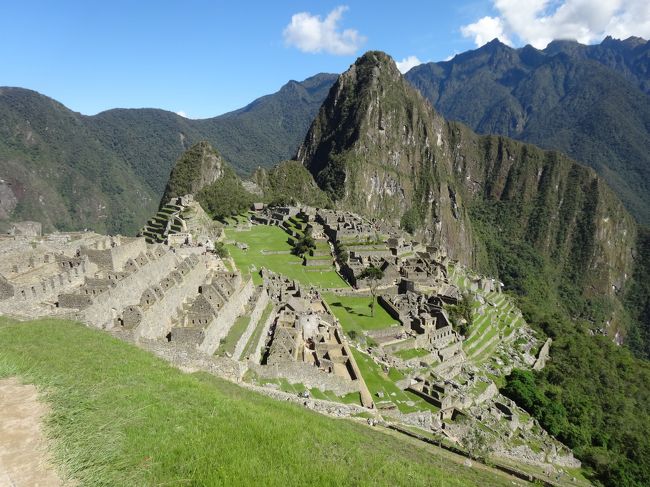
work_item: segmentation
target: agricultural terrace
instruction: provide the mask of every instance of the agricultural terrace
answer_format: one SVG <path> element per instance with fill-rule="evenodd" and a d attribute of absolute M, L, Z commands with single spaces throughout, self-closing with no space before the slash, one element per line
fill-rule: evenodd
<path fill-rule="evenodd" d="M 472 307 L 472 323 L 468 331 L 467 337 L 463 344 L 463 348 L 469 359 L 478 365 L 490 360 L 493 356 L 496 349 L 501 341 L 510 339 L 516 329 L 525 323 L 519 311 L 510 297 L 504 293 L 475 291 L 475 293 L 481 296 L 485 303 L 482 307 L 478 300 L 474 300 Z M 464 292 L 469 290 L 469 280 L 463 271 L 454 266 L 450 273 L 451 280 Z"/>
<path fill-rule="evenodd" d="M 45 432 L 50 442 L 54 462 L 64 479 L 72 477 L 72 485 L 266 485 L 378 485 L 479 486 L 510 486 L 512 478 L 485 468 L 469 468 L 460 461 L 450 461 L 447 454 L 433 447 L 415 443 L 351 421 L 332 419 L 295 404 L 275 400 L 204 373 L 185 374 L 153 355 L 104 333 L 73 322 L 51 319 L 19 323 L 0 317 L 0 378 L 15 377 L 27 384 L 35 384 L 51 411 L 45 423 Z"/>
<path fill-rule="evenodd" d="M 240 248 L 235 244 L 228 244 L 227 248 L 237 266 L 243 274 L 252 274 L 255 284 L 261 284 L 261 278 L 258 274 L 259 270 L 264 267 L 274 272 L 282 274 L 291 279 L 295 279 L 305 285 L 311 285 L 323 288 L 348 288 L 348 284 L 336 273 L 333 265 L 317 267 L 305 267 L 301 258 L 290 254 L 289 235 L 282 229 L 276 226 L 260 225 L 254 225 L 249 229 L 242 230 L 232 227 L 225 228 L 226 239 L 246 244 L 247 250 Z"/>

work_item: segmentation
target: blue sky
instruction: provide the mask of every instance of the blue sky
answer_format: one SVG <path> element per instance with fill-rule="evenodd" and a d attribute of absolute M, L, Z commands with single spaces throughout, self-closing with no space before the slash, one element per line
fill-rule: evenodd
<path fill-rule="evenodd" d="M 554 0 L 412 1 L 229 2 L 196 0 L 174 1 L 40 1 L 23 0 L 3 3 L 0 16 L 0 85 L 31 88 L 56 99 L 72 109 L 89 115 L 113 107 L 155 107 L 184 113 L 193 118 L 205 118 L 244 106 L 255 98 L 275 91 L 290 79 L 300 80 L 319 72 L 342 72 L 366 49 L 384 50 L 398 60 L 440 61 L 497 37 L 514 46 L 530 43 L 543 47 L 553 37 L 575 37 L 584 42 L 599 42 L 607 32 L 623 38 L 630 34 L 650 36 L 650 3 L 640 0 Z"/>

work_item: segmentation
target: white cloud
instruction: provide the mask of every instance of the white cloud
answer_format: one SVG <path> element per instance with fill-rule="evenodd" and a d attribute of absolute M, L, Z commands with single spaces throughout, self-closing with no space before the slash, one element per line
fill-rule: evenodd
<path fill-rule="evenodd" d="M 417 58 L 418 57 L 412 55 L 405 58 L 400 61 L 396 61 L 397 67 L 401 73 L 405 73 L 414 67 L 418 65 L 422 64 L 422 61 Z"/>
<path fill-rule="evenodd" d="M 186 112 L 182 111 L 178 111 L 177 113 L 176 111 L 176 114 L 182 117 L 187 118 L 189 117 L 187 116 Z"/>
<path fill-rule="evenodd" d="M 286 45 L 295 47 L 304 52 L 315 53 L 324 52 L 336 55 L 350 55 L 355 53 L 367 39 L 356 30 L 352 29 L 340 30 L 338 25 L 344 12 L 348 10 L 348 6 L 339 6 L 330 12 L 323 21 L 319 15 L 313 15 L 307 12 L 298 13 L 293 15 L 290 22 L 283 31 L 284 40 Z"/>
<path fill-rule="evenodd" d="M 491 0 L 498 14 L 494 17 L 484 17 L 474 23 L 461 27 L 461 33 L 466 37 L 473 37 L 477 47 L 497 36 L 506 44 L 509 37 L 515 37 L 523 43 L 527 43 L 542 49 L 553 39 L 574 39 L 582 43 L 591 43 L 599 41 L 608 34 L 618 38 L 626 38 L 633 35 L 650 38 L 650 2 L 646 0 Z"/>
<path fill-rule="evenodd" d="M 512 44 L 510 40 L 504 32 L 504 28 L 503 23 L 500 18 L 486 16 L 471 24 L 461 27 L 461 32 L 464 37 L 473 37 L 476 45 L 481 46 L 495 38 L 499 38 L 504 43 L 510 45 Z"/>

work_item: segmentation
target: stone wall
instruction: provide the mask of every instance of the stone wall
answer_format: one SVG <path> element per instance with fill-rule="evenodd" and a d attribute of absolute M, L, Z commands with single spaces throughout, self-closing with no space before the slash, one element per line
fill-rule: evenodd
<path fill-rule="evenodd" d="M 249 323 L 245 331 L 240 338 L 233 353 L 233 358 L 237 360 L 242 360 L 241 356 L 247 343 L 254 332 L 263 313 L 269 301 L 269 296 L 265 289 L 261 289 L 256 301 L 251 312 Z"/>
<path fill-rule="evenodd" d="M 137 259 L 140 254 L 146 253 L 147 249 L 146 243 L 144 238 L 127 238 L 123 237 L 121 240 L 121 245 L 105 249 L 96 249 L 85 247 L 80 250 L 82 255 L 87 255 L 90 260 L 96 264 L 101 271 L 121 271 L 129 259 Z"/>
<path fill-rule="evenodd" d="M 199 348 L 202 352 L 213 355 L 219 345 L 221 339 L 226 336 L 235 321 L 242 313 L 254 290 L 253 280 L 251 276 L 247 276 L 238 288 L 205 329 L 205 337 Z"/>
<path fill-rule="evenodd" d="M 276 379 L 283 378 L 292 384 L 302 384 L 308 389 L 316 388 L 322 391 L 331 391 L 338 396 L 343 396 L 350 393 L 359 391 L 360 380 L 348 380 L 327 372 L 321 370 L 314 366 L 300 362 L 286 362 L 280 367 L 266 365 L 252 364 L 250 367 L 259 377 L 269 379 Z"/>
<path fill-rule="evenodd" d="M 81 286 L 85 282 L 86 275 L 96 273 L 97 267 L 85 258 L 78 262 L 78 265 L 62 270 L 56 266 L 50 270 L 49 275 L 45 274 L 37 281 L 28 284 L 14 285 L 14 299 L 18 301 L 56 301 L 59 294 Z M 55 264 L 46 264 L 46 266 L 51 265 Z"/>
<path fill-rule="evenodd" d="M 142 267 L 137 271 L 118 282 L 117 286 L 96 297 L 91 305 L 82 312 L 80 316 L 81 320 L 99 328 L 109 328 L 113 326 L 114 320 L 126 306 L 138 304 L 141 296 L 146 289 L 156 284 L 168 274 L 170 269 L 174 268 L 178 263 L 178 257 L 169 251 Z"/>
<path fill-rule="evenodd" d="M 14 287 L 4 276 L 0 275 L 0 300 L 8 299 L 14 296 Z"/>
<path fill-rule="evenodd" d="M 371 394 L 366 384 L 362 374 L 350 349 L 346 341 L 340 335 L 338 329 L 337 332 L 344 348 L 346 354 L 349 358 L 351 367 L 355 378 L 354 382 L 357 382 L 357 387 L 360 393 L 361 403 L 365 408 L 374 408 L 374 402 Z"/>
<path fill-rule="evenodd" d="M 71 293 L 65 293 L 59 295 L 58 302 L 60 308 L 70 308 L 81 309 L 85 308 L 89 306 L 94 302 L 91 296 L 85 294 Z"/>
<path fill-rule="evenodd" d="M 168 282 L 166 276 L 160 281 L 169 283 L 164 292 L 164 295 L 143 312 L 143 317 L 134 334 L 136 339 L 142 338 L 153 339 L 165 337 L 171 331 L 172 325 L 172 319 L 188 298 L 196 296 L 199 288 L 205 281 L 209 272 L 208 266 L 201 260 L 196 265 L 188 266 L 188 271 L 184 273 L 182 283 L 176 283 L 172 280 Z"/>
<path fill-rule="evenodd" d="M 249 361 L 250 364 L 260 364 L 262 357 L 262 352 L 271 327 L 276 317 L 277 313 L 277 309 L 274 307 L 272 310 L 263 326 L 261 333 L 255 348 L 252 355 L 250 356 Z"/>

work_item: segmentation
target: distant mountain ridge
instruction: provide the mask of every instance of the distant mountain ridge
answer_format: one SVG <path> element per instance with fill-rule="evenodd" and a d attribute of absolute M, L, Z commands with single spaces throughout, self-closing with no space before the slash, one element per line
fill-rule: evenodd
<path fill-rule="evenodd" d="M 593 168 L 606 179 L 638 220 L 650 224 L 650 72 L 650 42 L 636 37 L 621 41 L 608 38 L 598 45 L 585 46 L 573 41 L 553 41 L 542 51 L 529 46 L 514 50 L 495 39 L 481 48 L 457 55 L 450 61 L 424 64 L 411 69 L 405 76 L 447 119 L 462 121 L 479 133 L 504 135 L 566 153 L 580 162 Z"/>
<path fill-rule="evenodd" d="M 135 233 L 156 207 L 174 163 L 183 152 L 202 139 L 211 143 L 240 176 L 250 174 L 258 167 L 269 168 L 280 161 L 292 158 L 338 75 L 320 73 L 301 82 L 289 81 L 276 93 L 259 98 L 243 108 L 211 119 L 190 120 L 168 111 L 153 109 L 112 109 L 93 116 L 83 116 L 36 92 L 17 88 L 0 88 L 0 226 L 9 219 L 33 219 L 43 221 L 47 228 L 73 229 L 88 228 L 108 232 Z M 447 119 L 463 121 L 479 133 L 501 134 L 563 152 L 600 172 L 639 221 L 650 223 L 650 111 L 650 65 L 649 42 L 636 37 L 621 41 L 608 38 L 598 45 L 587 46 L 571 41 L 553 41 L 543 52 L 528 46 L 516 50 L 494 41 L 481 48 L 457 55 L 452 61 L 419 65 L 405 76 Z"/>
<path fill-rule="evenodd" d="M 32 219 L 42 221 L 47 229 L 76 229 L 91 228 L 102 232 L 134 234 L 156 209 L 174 163 L 181 154 L 197 142 L 205 140 L 214 145 L 239 174 L 250 174 L 258 167 L 270 167 L 294 154 L 336 75 L 319 74 L 301 82 L 290 81 L 277 92 L 258 99 L 241 109 L 214 118 L 199 120 L 186 119 L 172 112 L 155 109 L 114 109 L 92 116 L 86 116 L 72 111 L 54 100 L 30 90 L 6 87 L 0 88 L 0 223 L 9 219 Z"/>

